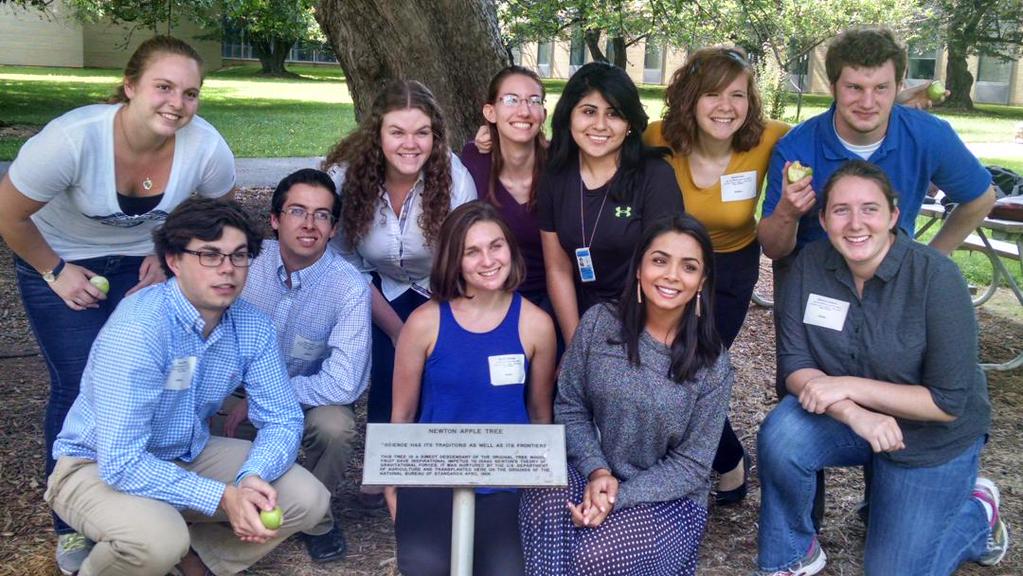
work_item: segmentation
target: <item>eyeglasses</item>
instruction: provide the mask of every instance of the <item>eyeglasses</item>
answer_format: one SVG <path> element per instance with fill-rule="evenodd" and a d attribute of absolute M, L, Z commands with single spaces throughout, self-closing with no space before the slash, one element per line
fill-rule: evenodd
<path fill-rule="evenodd" d="M 315 223 L 332 224 L 335 218 L 328 210 L 317 210 L 311 212 L 305 208 L 300 206 L 292 206 L 283 210 L 284 214 L 294 219 L 304 221 L 311 214 Z"/>
<path fill-rule="evenodd" d="M 252 261 L 252 256 L 247 252 L 236 252 L 229 255 L 214 251 L 197 251 L 184 249 L 183 252 L 197 256 L 200 264 L 205 267 L 215 268 L 221 266 L 226 257 L 234 267 L 241 268 L 249 267 Z"/>
<path fill-rule="evenodd" d="M 524 101 L 530 109 L 542 108 L 544 104 L 544 98 L 536 95 L 524 98 L 514 94 L 506 94 L 499 97 L 497 101 L 509 108 L 517 108 Z"/>

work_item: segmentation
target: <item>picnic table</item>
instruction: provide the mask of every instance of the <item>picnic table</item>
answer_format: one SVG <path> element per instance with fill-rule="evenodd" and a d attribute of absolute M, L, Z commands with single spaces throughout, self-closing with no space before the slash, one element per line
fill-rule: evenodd
<path fill-rule="evenodd" d="M 1020 255 L 1023 251 L 1023 222 L 990 218 L 985 218 L 976 228 L 974 233 L 968 236 L 958 249 L 980 252 L 986 255 L 992 264 L 992 284 L 980 298 L 974 297 L 975 305 L 982 305 L 994 292 L 1003 279 L 1015 296 L 1019 304 L 1023 307 L 1023 291 L 1001 258 L 1015 260 L 1023 271 L 1023 260 Z M 943 221 L 947 214 L 944 206 L 937 204 L 923 204 L 919 215 L 928 218 L 925 224 L 916 231 L 917 238 L 938 222 Z M 1014 359 L 1001 363 L 982 363 L 981 367 L 986 370 L 1011 370 L 1023 365 L 1023 348 Z"/>

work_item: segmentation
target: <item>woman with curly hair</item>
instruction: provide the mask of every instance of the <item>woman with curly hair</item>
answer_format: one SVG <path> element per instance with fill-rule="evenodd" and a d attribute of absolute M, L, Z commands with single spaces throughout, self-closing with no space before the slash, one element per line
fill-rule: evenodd
<path fill-rule="evenodd" d="M 436 100 L 427 87 L 417 81 L 397 80 L 385 85 L 375 99 L 369 112 L 356 130 L 337 144 L 326 157 L 322 167 L 330 173 L 343 200 L 339 229 L 333 244 L 359 269 L 371 275 L 373 284 L 373 351 L 368 416 L 368 422 L 385 423 L 390 421 L 394 346 L 403 323 L 411 312 L 430 298 L 430 273 L 441 224 L 451 209 L 476 198 L 476 190 L 470 175 L 449 149 L 444 117 Z"/>
<path fill-rule="evenodd" d="M 714 47 L 695 51 L 674 75 L 665 92 L 666 103 L 663 121 L 651 123 L 643 137 L 649 145 L 671 147 L 673 154 L 669 162 L 673 167 L 688 212 L 708 228 L 713 244 L 717 276 L 714 307 L 716 327 L 724 345 L 729 348 L 742 327 L 759 273 L 760 246 L 757 240 L 755 212 L 770 156 L 775 144 L 789 129 L 788 124 L 764 118 L 752 69 L 741 49 Z M 738 503 L 746 496 L 749 460 L 727 417 L 713 467 L 721 475 L 715 501 L 722 505 Z"/>

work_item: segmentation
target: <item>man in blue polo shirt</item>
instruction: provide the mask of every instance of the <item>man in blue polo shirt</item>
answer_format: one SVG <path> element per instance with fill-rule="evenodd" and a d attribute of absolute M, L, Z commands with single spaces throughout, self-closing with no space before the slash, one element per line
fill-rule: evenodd
<path fill-rule="evenodd" d="M 890 178 L 897 193 L 901 227 L 911 234 L 924 197 L 932 181 L 958 204 L 930 245 L 948 255 L 969 235 L 988 213 L 995 200 L 990 175 L 970 152 L 947 122 L 926 112 L 894 104 L 907 64 L 906 51 L 886 28 L 865 28 L 846 31 L 838 36 L 829 47 L 826 58 L 826 69 L 834 102 L 828 111 L 793 128 L 775 147 L 768 171 L 768 185 L 757 235 L 765 254 L 776 261 L 776 286 L 785 268 L 785 259 L 811 241 L 825 237 L 818 219 L 819 192 L 833 172 L 849 159 L 864 159 L 881 167 Z M 790 163 L 797 161 L 813 169 L 813 175 L 790 184 L 785 176 Z"/>
<path fill-rule="evenodd" d="M 248 303 L 236 300 L 242 290 L 252 258 L 260 252 L 259 234 L 237 203 L 195 197 L 178 206 L 154 234 L 155 249 L 169 280 L 142 290 L 119 305 L 94 342 L 81 382 L 81 390 L 54 445 L 55 469 L 49 478 L 45 500 L 76 530 L 95 543 L 78 574 L 166 574 L 176 567 L 183 575 L 234 574 L 245 570 L 293 533 L 310 529 L 324 521 L 330 496 L 314 475 L 294 464 L 302 434 L 302 411 L 289 382 L 270 319 Z M 250 403 L 250 416 L 259 431 L 253 442 L 211 436 L 207 424 L 224 400 L 238 385 L 245 385 Z M 283 523 L 275 530 L 264 525 L 259 512 L 283 508 Z"/>
<path fill-rule="evenodd" d="M 277 331 L 279 347 L 284 356 L 293 389 L 304 410 L 304 466 L 332 492 L 340 485 L 352 455 L 357 434 L 353 404 L 368 386 L 371 343 L 371 295 L 369 282 L 348 262 L 327 245 L 336 232 L 342 204 L 331 177 L 316 169 L 301 169 L 282 179 L 271 196 L 270 223 L 277 240 L 264 240 L 261 255 L 253 262 L 242 298 L 270 316 Z M 316 562 L 338 561 L 345 556 L 346 546 L 341 527 L 332 520 L 324 526 L 318 526 L 302 535 L 309 555 Z M 254 431 L 248 423 L 248 403 L 242 394 L 225 401 L 224 433 L 229 436 L 251 437 Z"/>

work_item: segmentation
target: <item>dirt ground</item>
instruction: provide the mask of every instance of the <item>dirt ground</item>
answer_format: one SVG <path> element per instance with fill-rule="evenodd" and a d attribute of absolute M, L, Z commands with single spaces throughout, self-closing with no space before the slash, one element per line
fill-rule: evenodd
<path fill-rule="evenodd" d="M 0 576 L 47 576 L 59 574 L 53 562 L 54 539 L 48 510 L 43 501 L 42 414 L 48 391 L 48 376 L 26 322 L 16 289 L 9 250 L 0 242 L 0 398 L 4 415 L 0 419 L 0 554 Z M 326 566 L 313 565 L 297 542 L 289 540 L 247 573 L 255 575 L 395 575 L 393 530 L 387 517 L 364 513 L 355 503 L 356 483 L 361 471 L 361 456 L 353 464 L 348 480 L 336 499 L 336 516 L 341 519 L 350 547 L 346 561 Z M 990 442 L 982 458 L 982 473 L 999 483 L 1003 500 L 1003 514 L 1012 528 L 1023 529 L 1023 450 L 1023 368 L 1012 372 L 993 372 L 988 375 L 994 418 Z M 754 451 L 757 426 L 776 402 L 773 386 L 774 358 L 773 328 L 770 311 L 753 306 L 731 354 L 738 375 L 731 405 L 732 422 L 744 445 Z M 759 495 L 755 466 L 750 495 L 741 505 L 731 508 L 712 508 L 700 562 L 700 575 L 748 574 L 754 566 Z M 831 471 L 828 476 L 827 512 L 820 540 L 829 557 L 826 575 L 862 574 L 861 556 L 865 531 L 855 512 L 863 487 L 859 472 Z M 981 356 L 984 361 L 1009 359 L 1023 348 L 1023 317 L 1008 290 L 1002 289 L 996 299 L 978 312 L 981 332 Z M 1018 543 L 998 567 L 963 566 L 957 575 L 1023 575 L 1023 556 Z M 267 190 L 245 191 L 241 197 L 252 211 L 262 213 Z"/>

